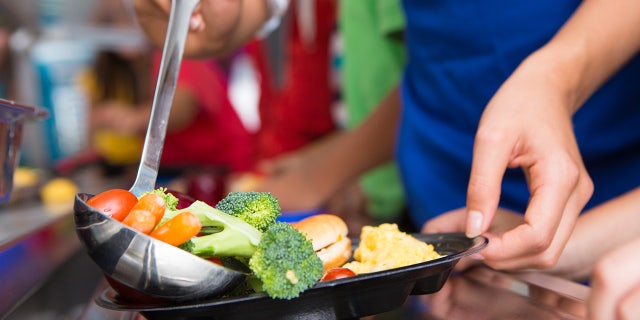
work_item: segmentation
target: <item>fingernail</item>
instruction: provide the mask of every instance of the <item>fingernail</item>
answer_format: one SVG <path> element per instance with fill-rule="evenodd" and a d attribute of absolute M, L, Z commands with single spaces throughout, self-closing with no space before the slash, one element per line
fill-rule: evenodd
<path fill-rule="evenodd" d="M 469 211 L 467 218 L 466 229 L 466 236 L 470 238 L 476 237 L 482 234 L 483 215 L 478 211 Z"/>

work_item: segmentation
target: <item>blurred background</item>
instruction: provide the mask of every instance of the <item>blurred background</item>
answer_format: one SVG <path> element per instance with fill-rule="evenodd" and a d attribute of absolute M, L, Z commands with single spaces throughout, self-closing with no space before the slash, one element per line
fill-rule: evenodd
<path fill-rule="evenodd" d="M 156 81 L 160 50 L 151 46 L 137 24 L 131 0 L 0 0 L 0 98 L 47 109 L 48 117 L 24 123 L 19 161 L 13 176 L 13 191 L 8 202 L 0 204 L 0 300 L 0 320 L 8 312 L 13 311 L 11 319 L 64 319 L 79 312 L 102 277 L 79 247 L 73 231 L 72 206 L 75 193 L 82 192 L 94 194 L 112 188 L 128 188 L 133 182 L 138 167 Z M 183 60 L 162 155 L 158 184 L 214 204 L 230 191 L 249 191 L 268 179 L 260 165 L 271 161 L 292 164 L 317 156 L 320 150 L 363 120 L 395 81 L 389 74 L 389 68 L 401 70 L 402 54 L 393 55 L 392 62 L 380 61 L 377 66 L 362 62 L 368 71 L 375 70 L 387 82 L 369 86 L 361 94 L 367 98 L 349 111 L 343 96 L 343 43 L 339 27 L 339 0 L 296 0 L 291 2 L 280 26 L 265 38 L 256 38 L 226 57 L 210 60 Z M 300 210 L 283 210 L 283 217 L 292 221 L 321 212 L 335 213 L 346 220 L 351 236 L 357 237 L 362 226 L 383 221 L 399 221 L 406 217 L 402 193 L 394 167 L 389 164 L 373 179 L 352 181 L 324 196 L 322 203 Z M 401 45 L 398 38 L 372 32 L 371 39 Z M 318 181 L 331 173 L 304 184 L 316 198 Z M 297 200 L 299 190 L 282 185 L 291 200 Z M 361 52 L 371 52 L 365 42 Z M 302 165 L 300 171 L 314 171 Z M 376 31 L 359 22 L 363 29 Z"/>

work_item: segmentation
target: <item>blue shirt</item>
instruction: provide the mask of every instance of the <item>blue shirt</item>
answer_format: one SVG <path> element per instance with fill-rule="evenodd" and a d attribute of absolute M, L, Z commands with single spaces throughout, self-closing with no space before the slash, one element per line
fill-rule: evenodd
<path fill-rule="evenodd" d="M 397 147 L 397 158 L 414 222 L 420 226 L 428 219 L 449 210 L 465 206 L 467 185 L 470 172 L 473 142 L 479 119 L 488 101 L 524 58 L 550 40 L 581 2 L 573 0 L 516 1 L 512 0 L 403 0 L 407 24 L 405 38 L 407 46 L 408 63 L 401 84 L 403 107 Z M 574 116 L 576 137 L 587 168 L 595 184 L 594 194 L 587 207 L 591 207 L 638 186 L 640 181 L 640 61 L 637 57 L 592 96 Z M 504 177 L 500 206 L 523 213 L 530 196 L 521 169 L 509 169 Z"/>

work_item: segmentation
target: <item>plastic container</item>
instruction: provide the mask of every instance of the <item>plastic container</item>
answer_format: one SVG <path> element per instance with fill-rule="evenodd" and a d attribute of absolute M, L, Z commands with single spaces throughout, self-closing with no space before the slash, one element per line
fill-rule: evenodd
<path fill-rule="evenodd" d="M 0 180 L 0 202 L 5 202 L 9 200 L 13 187 L 13 176 L 16 168 L 19 163 L 21 146 L 23 133 L 23 125 L 26 121 L 30 121 L 44 119 L 49 115 L 47 110 L 37 107 L 22 105 L 12 101 L 0 98 L 0 163 L 1 167 Z"/>

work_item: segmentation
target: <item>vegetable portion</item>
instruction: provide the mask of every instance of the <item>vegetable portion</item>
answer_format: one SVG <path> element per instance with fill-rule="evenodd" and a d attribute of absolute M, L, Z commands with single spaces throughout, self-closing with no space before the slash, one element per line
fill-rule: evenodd
<path fill-rule="evenodd" d="M 267 230 L 269 226 L 275 223 L 277 218 L 282 213 L 277 199 L 268 192 L 260 192 L 250 191 L 248 192 L 232 192 L 222 199 L 216 205 L 216 209 L 220 210 L 228 214 L 238 217 L 259 230 L 263 232 Z"/>
<path fill-rule="evenodd" d="M 233 192 L 219 202 L 215 208 L 202 201 L 196 200 L 186 207 L 172 192 L 164 188 L 159 188 L 143 195 L 138 199 L 125 194 L 126 190 L 116 191 L 110 190 L 103 193 L 112 195 L 109 202 L 99 198 L 93 201 L 89 200 L 88 204 L 97 209 L 112 208 L 117 211 L 122 223 L 132 228 L 201 257 L 234 269 L 242 270 L 247 273 L 246 281 L 229 294 L 245 294 L 259 292 L 264 292 L 274 299 L 291 299 L 297 297 L 305 290 L 316 284 L 322 276 L 324 270 L 322 261 L 314 251 L 311 241 L 303 234 L 286 223 L 275 221 L 281 213 L 277 199 L 267 192 Z M 104 204 L 116 203 L 108 206 Z"/>
<path fill-rule="evenodd" d="M 175 246 L 178 246 L 189 240 L 200 232 L 202 226 L 200 220 L 193 214 L 187 211 L 184 211 L 170 219 L 158 227 L 150 233 L 150 236 Z"/>
<path fill-rule="evenodd" d="M 257 292 L 266 292 L 271 298 L 288 299 L 298 297 L 300 293 L 316 284 L 324 271 L 322 262 L 315 252 L 311 243 L 304 235 L 286 223 L 275 222 L 280 213 L 278 201 L 268 193 L 248 192 L 235 192 L 230 194 L 214 208 L 203 202 L 197 201 L 184 210 L 192 212 L 199 218 L 203 226 L 200 236 L 194 237 L 179 247 L 203 258 L 227 257 L 236 258 L 235 261 L 242 264 L 251 271 L 241 292 L 246 293 L 248 289 Z M 165 219 L 176 213 L 168 212 Z M 223 212 L 223 208 L 236 213 Z"/>
<path fill-rule="evenodd" d="M 258 248 L 249 261 L 249 267 L 262 283 L 262 287 L 272 298 L 289 299 L 298 297 L 300 293 L 314 285 L 321 277 L 324 270 L 322 262 L 313 249 L 311 242 L 301 233 L 287 223 L 277 222 L 267 229 L 263 235 Z"/>
<path fill-rule="evenodd" d="M 145 193 L 133 207 L 128 214 L 122 221 L 122 223 L 145 234 L 149 234 L 154 229 L 156 225 L 162 218 L 165 212 L 165 202 L 164 198 L 156 193 Z"/>
<path fill-rule="evenodd" d="M 87 201 L 87 204 L 101 212 L 119 221 L 121 221 L 127 216 L 134 205 L 138 202 L 138 198 L 132 193 L 123 189 L 110 189 L 94 196 Z"/>
<path fill-rule="evenodd" d="M 204 258 L 232 256 L 249 258 L 255 251 L 260 241 L 262 233 L 239 218 L 225 213 L 208 205 L 208 204 L 202 201 L 196 201 L 190 206 L 184 209 L 167 213 L 164 219 L 168 219 L 186 210 L 194 214 L 200 221 L 202 225 L 201 236 L 194 237 L 180 246 L 183 249 Z"/>
<path fill-rule="evenodd" d="M 350 269 L 342 267 L 337 267 L 329 270 L 323 275 L 320 281 L 328 281 L 345 278 L 351 277 L 356 275 L 357 274 Z"/>

